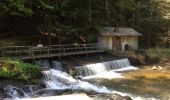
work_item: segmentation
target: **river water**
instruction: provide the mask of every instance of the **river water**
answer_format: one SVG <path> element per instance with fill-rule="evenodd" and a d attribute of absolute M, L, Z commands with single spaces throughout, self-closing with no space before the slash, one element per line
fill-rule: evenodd
<path fill-rule="evenodd" d="M 23 91 L 23 90 L 16 87 L 10 86 L 8 86 L 4 89 L 6 90 L 8 95 L 9 95 L 14 99 L 21 99 L 21 95 L 22 93 L 22 98 L 29 98 L 41 96 L 50 96 L 54 93 L 49 93 L 48 90 L 65 91 L 65 90 L 78 91 L 90 92 L 103 93 L 114 93 L 112 92 L 119 94 L 123 96 L 127 96 L 126 95 L 131 97 L 135 100 L 167 100 L 170 98 L 160 98 L 151 94 L 151 96 L 149 93 L 145 94 L 137 94 L 134 92 L 138 90 L 137 89 L 131 88 L 126 88 L 128 87 L 132 87 L 133 84 L 135 88 L 138 88 L 138 84 L 134 84 L 132 80 L 130 83 L 126 84 L 127 81 L 123 82 L 121 81 L 127 79 L 121 74 L 127 71 L 133 71 L 138 70 L 138 68 L 130 65 L 130 63 L 128 59 L 120 59 L 122 60 L 118 60 L 112 61 L 99 63 L 86 65 L 84 66 L 79 66 L 75 68 L 78 73 L 76 78 L 74 78 L 65 72 L 63 71 L 62 66 L 59 62 L 55 61 L 52 61 L 52 68 L 48 70 L 44 71 L 42 71 L 43 76 L 44 74 L 43 81 L 44 85 L 45 83 L 46 88 L 41 90 L 37 90 L 33 91 L 33 89 L 30 93 Z M 38 63 L 43 66 L 47 65 L 50 66 L 49 62 L 46 61 L 44 62 L 39 61 Z M 46 92 L 41 93 L 43 92 L 42 91 L 48 91 Z M 127 91 L 127 90 L 131 90 L 132 91 Z M 132 86 L 131 83 L 132 82 Z"/>

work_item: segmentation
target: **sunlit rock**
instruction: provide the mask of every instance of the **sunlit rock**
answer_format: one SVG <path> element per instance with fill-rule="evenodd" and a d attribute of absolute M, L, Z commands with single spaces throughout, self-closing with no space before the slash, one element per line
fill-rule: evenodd
<path fill-rule="evenodd" d="M 40 97 L 36 98 L 26 99 L 27 100 L 94 100 L 85 94 L 73 94 L 71 95 L 66 95 L 56 96 L 44 97 Z M 24 99 L 23 99 L 21 100 L 26 100 Z"/>

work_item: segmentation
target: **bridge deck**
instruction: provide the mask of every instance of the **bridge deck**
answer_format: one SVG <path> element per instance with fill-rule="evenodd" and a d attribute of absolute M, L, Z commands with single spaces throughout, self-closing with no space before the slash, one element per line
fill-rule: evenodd
<path fill-rule="evenodd" d="M 98 44 L 78 44 L 76 45 L 70 44 L 68 45 L 51 45 L 43 47 L 24 46 L 11 46 L 1 47 L 1 57 L 17 57 L 23 59 L 33 59 L 37 58 L 54 57 L 70 55 L 85 54 L 99 52 L 104 52 L 103 48 Z"/>

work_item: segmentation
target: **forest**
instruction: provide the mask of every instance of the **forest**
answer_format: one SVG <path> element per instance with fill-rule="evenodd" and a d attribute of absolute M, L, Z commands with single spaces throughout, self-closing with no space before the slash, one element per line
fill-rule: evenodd
<path fill-rule="evenodd" d="M 131 27 L 135 29 L 140 32 L 143 36 L 140 40 L 140 47 L 144 48 L 160 46 L 163 47 L 170 47 L 170 2 L 167 0 L 0 0 L 0 39 L 2 40 L 6 39 L 17 40 L 22 40 L 22 42 L 18 42 L 18 44 L 30 43 L 30 45 L 41 42 L 45 44 L 53 44 L 76 43 L 87 43 L 96 42 L 97 38 L 96 34 L 100 28 L 105 27 Z M 22 39 L 24 38 L 26 42 Z M 3 42 L 0 44 L 3 45 Z"/>

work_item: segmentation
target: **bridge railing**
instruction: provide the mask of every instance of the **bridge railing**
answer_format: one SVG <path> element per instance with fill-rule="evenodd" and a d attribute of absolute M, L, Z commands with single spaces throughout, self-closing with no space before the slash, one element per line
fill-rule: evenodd
<path fill-rule="evenodd" d="M 10 57 L 8 56 L 12 57 L 16 57 L 21 56 L 30 55 L 31 51 L 30 53 L 31 46 L 4 46 L 6 47 L 1 47 L 1 57 Z"/>
<path fill-rule="evenodd" d="M 1 57 L 29 57 L 27 56 L 32 57 L 41 56 L 45 55 L 43 56 L 62 55 L 74 54 L 77 53 L 75 54 L 82 53 L 86 53 L 90 52 L 95 51 L 101 52 L 102 50 L 102 49 L 101 45 L 100 45 L 96 43 L 92 43 L 90 44 L 75 44 L 59 45 L 50 45 L 42 47 L 30 46 L 7 46 L 1 47 Z"/>

